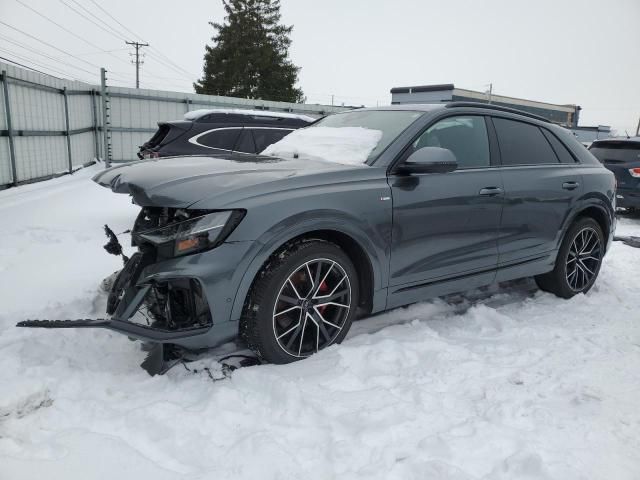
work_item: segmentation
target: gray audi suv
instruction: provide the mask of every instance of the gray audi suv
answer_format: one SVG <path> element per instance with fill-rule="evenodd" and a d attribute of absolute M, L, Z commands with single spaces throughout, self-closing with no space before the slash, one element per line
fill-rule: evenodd
<path fill-rule="evenodd" d="M 260 155 L 160 158 L 114 167 L 96 175 L 94 181 L 119 193 L 129 194 L 141 210 L 131 233 L 136 250 L 113 284 L 109 298 L 108 318 L 67 322 L 25 321 L 20 326 L 106 328 L 158 345 L 157 349 L 198 350 L 241 338 L 266 362 L 285 363 L 303 358 L 344 339 L 354 319 L 426 299 L 517 278 L 533 276 L 540 288 L 567 299 L 592 288 L 615 229 L 615 185 L 614 176 L 565 129 L 526 113 L 490 105 L 466 103 L 403 105 L 357 110 L 331 115 L 282 139 Z"/>

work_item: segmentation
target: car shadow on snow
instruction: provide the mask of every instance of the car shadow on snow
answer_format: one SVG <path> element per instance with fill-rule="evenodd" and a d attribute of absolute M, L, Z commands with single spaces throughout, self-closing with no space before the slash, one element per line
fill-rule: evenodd
<path fill-rule="evenodd" d="M 406 324 L 413 321 L 418 317 L 423 318 L 444 313 L 455 315 L 461 315 L 474 306 L 481 304 L 494 308 L 523 301 L 534 296 L 539 291 L 532 277 L 495 284 L 465 292 L 445 296 L 361 318 L 353 323 L 346 340 L 362 335 L 373 334 L 390 326 Z M 233 371 L 239 368 L 261 364 L 252 352 L 242 342 L 236 341 L 214 348 L 181 362 L 189 373 L 201 374 L 205 378 L 218 381 L 230 376 Z"/>
<path fill-rule="evenodd" d="M 455 315 L 461 315 L 474 306 L 481 304 L 492 308 L 496 308 L 504 305 L 517 303 L 534 296 L 539 289 L 532 278 L 525 278 L 516 280 L 494 284 L 469 291 L 452 294 L 407 306 L 361 318 L 353 324 L 347 338 L 352 338 L 358 335 L 375 333 L 389 326 L 407 323 L 417 319 L 414 311 L 415 305 L 420 305 L 421 311 L 420 316 L 425 317 L 424 305 L 432 305 L 433 314 L 448 312 Z"/>

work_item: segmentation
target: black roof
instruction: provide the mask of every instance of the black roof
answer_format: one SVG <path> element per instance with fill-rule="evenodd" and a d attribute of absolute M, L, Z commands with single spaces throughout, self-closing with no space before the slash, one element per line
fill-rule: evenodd
<path fill-rule="evenodd" d="M 599 143 L 613 143 L 618 144 L 631 143 L 633 144 L 640 143 L 640 137 L 636 136 L 637 137 L 624 138 L 616 137 L 603 139 L 593 140 L 592 146 Z"/>
<path fill-rule="evenodd" d="M 427 112 L 447 108 L 457 108 L 464 107 L 507 112 L 535 119 L 547 123 L 551 123 L 548 119 L 528 112 L 499 105 L 480 102 L 448 102 L 446 103 L 435 103 L 413 104 L 394 104 L 390 106 L 376 107 L 372 107 L 361 109 L 362 110 L 405 110 L 422 111 Z"/>
<path fill-rule="evenodd" d="M 454 84 L 439 84 L 437 85 L 424 85 L 420 86 L 398 87 L 392 88 L 389 93 L 415 93 L 436 91 L 449 90 L 454 90 Z"/>

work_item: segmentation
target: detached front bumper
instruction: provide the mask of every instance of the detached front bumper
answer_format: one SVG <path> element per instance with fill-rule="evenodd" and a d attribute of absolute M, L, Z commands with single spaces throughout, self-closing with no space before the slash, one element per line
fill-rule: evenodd
<path fill-rule="evenodd" d="M 108 310 L 112 315 L 105 327 L 144 341 L 160 343 L 170 343 L 189 349 L 211 348 L 234 339 L 238 332 L 238 323 L 230 320 L 237 291 L 251 256 L 250 253 L 256 242 L 226 242 L 213 249 L 203 253 L 153 262 L 142 253 L 138 253 L 131 258 L 114 283 L 110 294 Z M 162 307 L 164 311 L 159 313 L 167 318 L 167 322 L 154 321 L 153 315 L 148 315 L 150 297 L 157 296 L 160 290 L 179 297 L 184 308 L 176 309 L 170 301 Z"/>
<path fill-rule="evenodd" d="M 171 344 L 187 350 L 196 350 L 214 347 L 235 339 L 238 333 L 238 322 L 230 320 L 240 283 L 258 245 L 252 241 L 224 243 L 211 250 L 202 253 L 155 262 L 155 256 L 139 252 L 131 257 L 113 284 L 109 295 L 107 311 L 111 318 L 70 320 L 29 320 L 17 323 L 21 327 L 62 328 L 104 328 L 124 334 L 131 338 L 158 344 Z M 159 303 L 170 310 L 149 312 L 150 296 L 158 294 L 158 288 L 181 297 L 184 308 L 174 312 L 170 303 Z M 163 315 L 168 321 L 162 321 Z"/>

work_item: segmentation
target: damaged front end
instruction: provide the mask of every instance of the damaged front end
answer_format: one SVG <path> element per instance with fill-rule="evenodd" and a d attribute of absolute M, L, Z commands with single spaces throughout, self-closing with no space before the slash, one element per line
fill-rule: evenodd
<path fill-rule="evenodd" d="M 208 251 L 222 244 L 244 216 L 244 210 L 212 211 L 157 207 L 143 207 L 131 231 L 132 245 L 138 249 L 130 258 L 126 257 L 114 233 L 105 225 L 105 231 L 109 239 L 105 248 L 109 253 L 122 256 L 125 264 L 122 270 L 118 272 L 109 289 L 106 312 L 110 318 L 102 319 L 58 320 L 29 320 L 17 323 L 21 327 L 64 328 L 104 328 L 122 333 L 133 339 L 139 339 L 151 346 L 149 355 L 142 366 L 151 374 L 161 373 L 171 366 L 173 360 L 180 358 L 179 352 L 190 345 L 189 338 L 207 333 L 213 324 L 212 311 L 208 301 L 202 279 L 197 276 L 198 269 L 191 270 L 177 267 L 178 261 L 184 257 Z"/>

